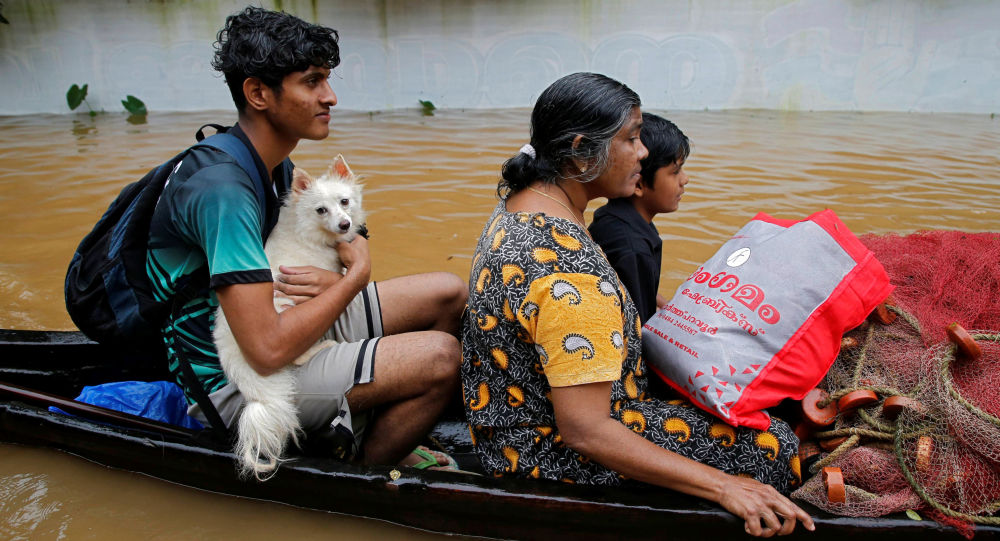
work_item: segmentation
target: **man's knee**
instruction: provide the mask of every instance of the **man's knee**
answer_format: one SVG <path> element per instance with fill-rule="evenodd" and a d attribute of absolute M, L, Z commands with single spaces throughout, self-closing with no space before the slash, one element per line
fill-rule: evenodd
<path fill-rule="evenodd" d="M 466 283 L 456 275 L 444 272 L 434 273 L 433 303 L 435 316 L 430 328 L 435 330 L 442 331 L 455 335 L 459 333 L 461 326 L 461 317 L 468 298 L 468 289 Z"/>
<path fill-rule="evenodd" d="M 468 288 L 464 280 L 452 273 L 441 272 L 439 273 L 440 300 L 442 305 L 446 307 L 448 312 L 452 315 L 459 316 L 467 301 L 468 295 Z"/>
<path fill-rule="evenodd" d="M 457 338 L 450 334 L 442 332 L 434 332 L 433 338 L 424 350 L 424 359 L 422 371 L 427 379 L 428 384 L 434 386 L 447 386 L 457 382 L 461 363 L 461 347 Z"/>

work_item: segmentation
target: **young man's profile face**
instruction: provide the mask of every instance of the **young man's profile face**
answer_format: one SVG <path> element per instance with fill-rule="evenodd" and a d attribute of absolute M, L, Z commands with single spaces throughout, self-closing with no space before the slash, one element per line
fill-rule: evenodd
<path fill-rule="evenodd" d="M 310 66 L 307 70 L 290 73 L 283 78 L 281 85 L 281 92 L 277 94 L 269 115 L 277 130 L 290 138 L 317 140 L 323 139 L 329 135 L 330 108 L 337 104 L 337 98 L 328 81 L 331 71 L 328 67 Z"/>

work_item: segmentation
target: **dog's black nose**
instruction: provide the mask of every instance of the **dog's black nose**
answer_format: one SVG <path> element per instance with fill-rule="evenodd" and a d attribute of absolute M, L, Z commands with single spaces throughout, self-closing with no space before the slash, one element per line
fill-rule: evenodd
<path fill-rule="evenodd" d="M 340 230 L 344 232 L 348 231 L 352 223 L 348 220 L 344 220 L 340 222 L 339 226 Z"/>

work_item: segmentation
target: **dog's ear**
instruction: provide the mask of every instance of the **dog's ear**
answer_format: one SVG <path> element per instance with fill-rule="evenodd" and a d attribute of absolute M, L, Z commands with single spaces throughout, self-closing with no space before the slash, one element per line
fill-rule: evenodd
<path fill-rule="evenodd" d="M 296 167 L 293 171 L 292 189 L 295 194 L 304 192 L 315 180 L 304 170 Z"/>
<path fill-rule="evenodd" d="M 354 175 L 347 164 L 345 158 L 340 154 L 338 154 L 331 164 L 326 174 L 333 177 L 334 175 L 343 179 L 351 179 Z"/>

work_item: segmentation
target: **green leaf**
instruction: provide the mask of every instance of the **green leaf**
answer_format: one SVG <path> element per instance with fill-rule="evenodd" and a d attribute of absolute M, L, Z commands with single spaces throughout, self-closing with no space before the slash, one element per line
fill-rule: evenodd
<path fill-rule="evenodd" d="M 909 509 L 905 511 L 906 516 L 912 520 L 918 521 L 922 521 L 923 520 L 920 515 L 916 511 L 912 509 Z"/>
<path fill-rule="evenodd" d="M 424 100 L 418 100 L 422 107 L 422 113 L 427 116 L 432 116 L 433 112 L 436 108 L 434 104 L 430 101 Z"/>
<path fill-rule="evenodd" d="M 148 113 L 144 102 L 132 95 L 127 95 L 126 100 L 122 100 L 121 102 L 123 106 L 131 115 L 144 116 Z"/>
<path fill-rule="evenodd" d="M 81 87 L 74 83 L 67 92 L 66 96 L 68 105 L 71 110 L 75 110 L 82 102 L 86 98 L 88 87 L 87 83 Z"/>

